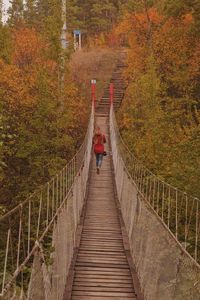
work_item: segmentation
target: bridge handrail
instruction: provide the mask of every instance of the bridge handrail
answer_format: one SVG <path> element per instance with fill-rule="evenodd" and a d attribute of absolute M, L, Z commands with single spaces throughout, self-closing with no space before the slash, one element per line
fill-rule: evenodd
<path fill-rule="evenodd" d="M 120 133 L 113 107 L 111 107 L 110 114 L 111 136 L 114 140 L 124 164 L 124 168 L 130 179 L 131 178 L 136 188 L 139 195 L 148 202 L 148 203 L 159 218 L 177 241 L 179 245 L 197 264 L 199 267 L 200 259 L 200 199 L 194 197 L 164 181 L 154 174 L 146 167 L 143 164 L 130 150 L 124 141 Z M 120 182 L 119 195 L 122 191 L 123 179 L 122 173 L 119 177 Z M 119 157 L 115 157 L 116 161 Z"/>
<path fill-rule="evenodd" d="M 62 173 L 65 169 L 69 169 L 69 167 L 73 162 L 75 159 L 77 162 L 77 159 L 80 155 L 81 152 L 85 150 L 86 143 L 87 139 L 88 130 L 87 128 L 87 132 L 83 142 L 78 150 L 72 159 L 63 167 L 61 171 L 60 171 L 51 179 L 45 184 L 37 190 L 29 195 L 24 201 L 16 205 L 16 206 L 6 213 L 4 215 L 0 216 L 0 223 L 6 219 L 11 216 L 18 211 L 22 209 L 25 205 L 29 203 L 29 202 L 37 193 L 41 192 L 50 184 L 54 181 L 57 176 Z M 81 166 L 80 163 L 81 163 L 79 160 L 79 164 L 76 166 L 75 173 L 76 174 Z"/>
<path fill-rule="evenodd" d="M 46 184 L 9 212 L 0 217 L 0 229 L 1 233 L 0 242 L 0 262 L 3 256 L 4 265 L 1 266 L 0 275 L 0 298 L 6 294 L 32 257 L 49 231 L 52 231 L 58 216 L 64 207 L 65 207 L 69 197 L 73 194 L 73 185 L 80 176 L 82 185 L 81 192 L 81 197 L 84 197 L 86 190 L 87 179 L 89 166 L 89 159 L 92 146 L 92 139 L 94 123 L 94 108 L 92 105 L 92 108 L 87 132 L 83 143 L 76 154 L 66 166 L 53 178 Z M 81 177 L 84 170 L 84 178 Z M 79 212 L 73 212 L 78 216 Z"/>
<path fill-rule="evenodd" d="M 170 187 L 183 194 L 188 196 L 190 200 L 196 200 L 200 202 L 200 199 L 197 197 L 193 197 L 195 196 L 190 195 L 186 192 L 175 186 L 167 182 L 158 175 L 154 174 L 149 168 L 145 166 L 143 162 L 138 158 L 136 157 L 134 153 L 132 153 L 128 146 L 124 141 L 119 129 L 120 128 L 117 128 L 119 137 L 123 146 L 132 158 L 133 159 L 139 164 L 140 164 L 142 168 L 146 170 L 149 174 L 157 179 L 162 183 L 169 187 Z M 116 118 L 115 119 L 116 121 Z"/>

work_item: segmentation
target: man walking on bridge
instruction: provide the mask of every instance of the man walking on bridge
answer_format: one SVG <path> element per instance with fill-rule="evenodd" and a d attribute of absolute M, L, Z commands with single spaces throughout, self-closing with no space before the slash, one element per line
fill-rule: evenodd
<path fill-rule="evenodd" d="M 96 156 L 96 162 L 97 174 L 99 174 L 103 159 L 103 156 L 105 152 L 104 145 L 106 143 L 106 139 L 104 134 L 101 131 L 100 127 L 97 127 L 94 135 L 93 138 L 94 152 Z"/>

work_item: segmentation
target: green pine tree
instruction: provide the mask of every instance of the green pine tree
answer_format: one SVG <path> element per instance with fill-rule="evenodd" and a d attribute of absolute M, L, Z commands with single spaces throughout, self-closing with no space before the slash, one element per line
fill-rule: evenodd
<path fill-rule="evenodd" d="M 4 1 L 0 0 L 0 24 L 2 24 L 3 10 L 3 2 Z"/>
<path fill-rule="evenodd" d="M 195 0 L 179 0 L 175 1 L 171 0 L 165 0 L 164 3 L 163 8 L 163 12 L 170 16 L 172 16 L 179 17 L 187 13 L 191 13 L 193 16 L 194 20 L 193 31 L 196 35 L 200 35 L 200 2 Z"/>
<path fill-rule="evenodd" d="M 25 10 L 24 13 L 24 17 L 25 21 L 28 26 L 32 26 L 36 25 L 37 16 L 36 5 L 36 0 L 26 0 Z"/>
<path fill-rule="evenodd" d="M 9 17 L 8 20 L 8 24 L 13 27 L 19 26 L 23 21 L 24 11 L 24 7 L 23 0 L 10 0 L 11 7 L 8 9 L 8 13 Z"/>
<path fill-rule="evenodd" d="M 104 32 L 111 30 L 113 26 L 119 18 L 122 12 L 121 12 L 126 2 L 125 0 L 104 0 L 100 1 L 94 0 L 68 0 L 67 3 L 67 22 L 69 30 L 71 31 L 74 29 L 80 29 L 88 35 L 93 34 Z"/>
<path fill-rule="evenodd" d="M 11 39 L 10 30 L 8 26 L 1 26 L 0 24 L 0 59 L 3 59 L 6 63 L 10 63 L 12 52 L 13 46 L 12 48 L 12 43 Z"/>
<path fill-rule="evenodd" d="M 61 1 L 53 0 L 38 0 L 36 4 L 37 18 L 37 29 L 43 34 L 45 39 L 46 39 L 50 42 L 49 53 L 50 57 L 55 60 L 58 61 L 60 57 L 61 46 L 60 39 L 61 32 L 62 28 L 61 7 Z"/>
<path fill-rule="evenodd" d="M 66 4 L 67 22 L 67 27 L 69 32 L 71 32 L 75 29 L 83 29 L 83 19 L 79 18 L 80 14 L 81 14 L 82 8 L 78 3 L 78 0 L 68 0 Z"/>

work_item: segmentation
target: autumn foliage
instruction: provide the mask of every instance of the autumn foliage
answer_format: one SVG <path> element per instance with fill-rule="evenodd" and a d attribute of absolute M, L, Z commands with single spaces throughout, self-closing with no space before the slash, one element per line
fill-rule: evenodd
<path fill-rule="evenodd" d="M 136 0 L 104 1 L 100 4 L 96 1 L 67 1 L 67 16 L 69 33 L 75 28 L 83 29 L 83 39 L 87 45 L 94 46 L 127 47 L 127 67 L 125 73 L 128 88 L 119 116 L 121 130 L 129 146 L 140 159 L 153 171 L 166 180 L 200 197 L 199 179 L 200 133 L 199 127 L 200 91 L 200 13 L 198 1 L 168 0 L 158 1 Z M 25 1 L 12 0 L 7 25 L 0 24 L 0 186 L 0 210 L 2 202 L 10 207 L 23 199 L 38 186 L 45 182 L 62 166 L 70 159 L 82 141 L 86 128 L 89 103 L 89 76 L 95 78 L 98 72 L 100 86 L 99 97 L 103 87 L 108 79 L 115 59 L 113 54 L 111 65 L 104 62 L 108 59 L 106 52 L 102 55 L 104 63 L 98 57 L 100 51 L 95 49 L 88 53 L 84 51 L 70 58 L 70 49 L 65 58 L 72 61 L 66 63 L 64 88 L 61 94 L 60 71 L 61 52 L 60 35 L 62 27 L 60 1 L 54 0 Z"/>
<path fill-rule="evenodd" d="M 200 140 L 199 113 L 200 103 L 199 98 L 200 66 L 200 38 L 193 32 L 194 20 L 192 14 L 187 14 L 177 17 L 160 14 L 155 8 L 127 14 L 113 33 L 118 36 L 118 44 L 122 41 L 129 47 L 127 58 L 128 66 L 125 73 L 125 78 L 129 84 L 123 106 L 119 114 L 120 126 L 125 139 L 134 152 L 150 169 L 169 182 L 191 193 L 196 196 L 200 196 L 200 191 L 198 181 L 200 175 L 199 170 Z"/>
<path fill-rule="evenodd" d="M 22 27 L 17 29 L 12 29 L 10 37 L 12 48 L 9 59 L 9 63 L 3 58 L 0 59 L 0 90 L 1 104 L 0 108 L 1 112 L 1 144 L 0 153 L 1 185 L 0 204 L 6 204 L 7 208 L 11 207 L 21 200 L 37 187 L 48 180 L 72 157 L 79 146 L 84 136 L 87 124 L 88 108 L 88 103 L 79 94 L 78 88 L 74 84 L 67 65 L 65 72 L 65 82 L 61 100 L 59 76 L 59 63 L 49 56 L 49 41 L 44 39 L 42 35 L 34 29 Z M 77 103 L 79 107 L 77 111 Z"/>

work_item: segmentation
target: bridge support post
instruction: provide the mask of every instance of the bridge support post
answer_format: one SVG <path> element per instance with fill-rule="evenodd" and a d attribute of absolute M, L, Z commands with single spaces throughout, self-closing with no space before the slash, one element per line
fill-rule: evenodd
<path fill-rule="evenodd" d="M 92 100 L 92 104 L 95 109 L 96 97 L 96 80 L 92 79 L 94 80 L 91 80 L 91 86 Z"/>
<path fill-rule="evenodd" d="M 110 90 L 109 88 L 110 94 L 110 105 L 112 106 L 113 105 L 114 95 L 114 84 L 112 83 L 110 83 Z"/>

